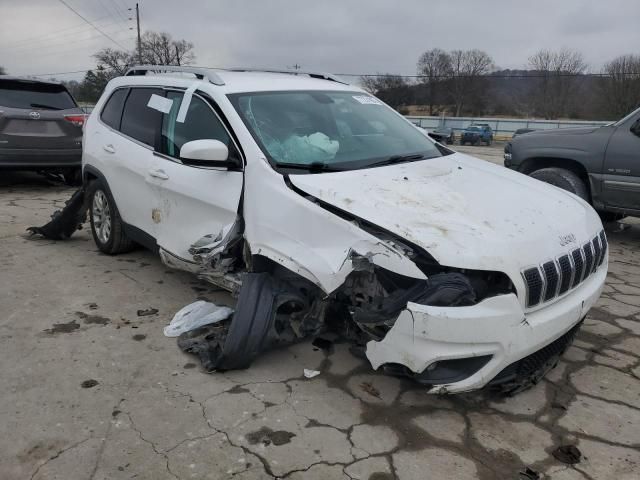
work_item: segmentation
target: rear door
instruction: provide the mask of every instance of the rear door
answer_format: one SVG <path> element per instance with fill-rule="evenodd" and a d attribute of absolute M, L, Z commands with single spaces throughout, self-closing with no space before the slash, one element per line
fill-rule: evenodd
<path fill-rule="evenodd" d="M 624 121 L 616 129 L 609 141 L 605 154 L 603 196 L 606 205 L 613 207 L 640 210 L 640 111 L 634 116 Z"/>
<path fill-rule="evenodd" d="M 63 85 L 24 80 L 0 79 L 0 148 L 17 149 L 81 149 L 83 113 Z"/>
<path fill-rule="evenodd" d="M 229 158 L 238 160 L 238 164 L 242 165 L 241 154 L 225 125 L 209 101 L 198 95 L 193 95 L 183 123 L 177 121 L 177 115 L 183 96 L 183 92 L 169 91 L 166 97 L 173 102 L 168 113 L 163 115 L 160 145 L 160 154 L 155 157 L 152 168 L 153 174 L 150 178 L 156 193 L 155 214 L 158 245 L 180 259 L 188 260 L 192 257 L 188 251 L 192 244 L 206 235 L 212 235 L 212 240 L 236 222 L 243 184 L 243 173 L 241 169 L 216 168 L 190 165 L 188 161 L 180 158 L 180 148 L 188 141 L 203 139 L 215 139 L 227 144 L 230 153 Z"/>
<path fill-rule="evenodd" d="M 158 142 L 161 122 L 161 113 L 147 106 L 152 95 L 163 95 L 163 89 L 141 87 L 116 90 L 106 103 L 100 117 L 103 124 L 110 128 L 99 128 L 98 136 L 90 141 L 93 145 L 91 155 L 97 157 L 97 166 L 107 179 L 112 195 L 124 222 L 141 230 L 151 236 L 155 236 L 155 225 L 152 218 L 154 195 L 148 180 L 154 157 L 154 150 Z"/>

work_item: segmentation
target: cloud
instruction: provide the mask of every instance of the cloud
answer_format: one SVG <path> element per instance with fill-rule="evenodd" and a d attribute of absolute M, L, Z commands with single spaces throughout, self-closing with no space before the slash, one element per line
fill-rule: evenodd
<path fill-rule="evenodd" d="M 319 2 L 300 0 L 193 0 L 178 3 L 170 0 L 141 0 L 142 29 L 167 31 L 177 38 L 187 39 L 196 45 L 197 63 L 206 66 L 287 67 L 297 63 L 305 68 L 340 73 L 363 73 L 388 72 L 414 74 L 416 60 L 422 51 L 435 47 L 446 49 L 480 48 L 492 55 L 497 65 L 512 68 L 524 67 L 529 55 L 541 48 L 558 48 L 565 46 L 581 50 L 594 69 L 614 56 L 635 50 L 640 41 L 640 33 L 636 21 L 640 16 L 640 3 L 636 0 L 610 0 L 606 2 L 589 2 L 581 0 L 538 0 L 535 4 L 500 0 L 484 3 L 474 0 L 442 1 L 406 0 L 393 2 L 389 0 L 326 0 Z M 23 2 L 0 0 L 0 61 L 13 73 L 39 73 L 82 69 L 93 65 L 91 54 L 101 47 L 114 45 L 87 26 L 59 3 L 42 0 Z M 128 25 L 112 10 L 104 8 L 104 3 L 69 0 L 70 4 L 90 19 L 103 18 L 98 22 L 110 35 L 133 48 L 135 43 Z M 34 40 L 13 52 L 6 45 L 29 36 L 51 34 L 76 25 L 78 36 L 54 37 L 47 43 Z M 121 7 L 128 2 L 116 0 L 115 4 Z"/>

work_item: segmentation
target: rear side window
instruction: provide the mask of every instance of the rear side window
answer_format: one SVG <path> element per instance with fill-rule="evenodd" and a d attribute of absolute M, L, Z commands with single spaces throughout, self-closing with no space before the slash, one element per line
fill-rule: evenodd
<path fill-rule="evenodd" d="M 101 120 L 107 125 L 117 130 L 119 130 L 125 98 L 128 90 L 126 89 L 118 89 L 110 97 L 104 107 L 101 114 Z"/>
<path fill-rule="evenodd" d="M 64 86 L 55 84 L 50 84 L 27 81 L 5 80 L 0 80 L 0 106 L 34 110 L 61 110 L 77 108 L 77 105 Z"/>
<path fill-rule="evenodd" d="M 164 96 L 164 92 L 160 89 L 144 88 L 133 88 L 130 93 L 126 101 L 122 118 L 120 131 L 124 134 L 129 136 L 143 143 L 153 147 L 155 143 L 156 134 L 159 130 L 162 115 L 160 111 L 147 106 L 147 105 L 152 94 Z"/>

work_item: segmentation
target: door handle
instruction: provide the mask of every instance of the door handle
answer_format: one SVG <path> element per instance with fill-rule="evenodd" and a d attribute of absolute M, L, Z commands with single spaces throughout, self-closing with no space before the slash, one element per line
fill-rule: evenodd
<path fill-rule="evenodd" d="M 115 148 L 110 144 L 106 145 L 104 145 L 103 148 L 106 152 L 111 153 L 115 153 Z"/>
<path fill-rule="evenodd" d="M 161 169 L 154 169 L 149 171 L 149 175 L 156 178 L 163 180 L 165 180 L 169 179 L 169 176 Z"/>

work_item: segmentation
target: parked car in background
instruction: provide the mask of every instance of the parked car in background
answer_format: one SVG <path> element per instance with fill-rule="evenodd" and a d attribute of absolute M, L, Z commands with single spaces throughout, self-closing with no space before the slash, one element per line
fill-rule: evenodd
<path fill-rule="evenodd" d="M 505 166 L 569 191 L 592 204 L 605 220 L 614 220 L 626 215 L 640 216 L 640 108 L 617 122 L 599 127 L 544 130 L 528 133 L 511 140 L 504 148 L 504 162 Z"/>
<path fill-rule="evenodd" d="M 82 129 L 86 115 L 63 85 L 58 83 L 6 76 L 0 76 L 0 168 L 19 170 L 36 170 L 62 174 L 67 182 L 73 183 L 81 181 L 80 171 L 82 154 Z"/>
<path fill-rule="evenodd" d="M 493 132 L 491 128 L 488 124 L 472 124 L 464 130 L 461 136 L 460 143 L 462 146 L 468 143 L 472 145 L 478 145 L 483 142 L 487 145 L 491 145 L 493 138 Z"/>
<path fill-rule="evenodd" d="M 535 129 L 527 128 L 520 128 L 522 129 L 518 129 L 513 133 L 512 138 L 514 138 L 520 135 L 536 131 Z"/>
<path fill-rule="evenodd" d="M 441 143 L 452 144 L 455 142 L 455 134 L 453 129 L 448 127 L 439 127 L 428 133 L 429 136 L 435 140 Z"/>
<path fill-rule="evenodd" d="M 234 318 L 200 334 L 207 346 L 206 369 L 226 369 L 247 367 L 260 351 L 317 334 L 330 326 L 362 349 L 374 368 L 413 378 L 435 393 L 463 392 L 489 385 L 510 394 L 537 382 L 570 344 L 583 319 L 600 294 L 607 272 L 607 243 L 600 219 L 590 206 L 570 194 L 435 143 L 394 110 L 360 88 L 319 73 L 202 70 L 185 67 L 133 67 L 126 76 L 111 80 L 87 122 L 83 159 L 84 186 L 74 197 L 76 206 L 88 205 L 92 233 L 98 249 L 107 254 L 126 252 L 137 242 L 157 251 L 167 266 L 190 271 L 239 296 Z M 567 258 L 588 249 L 590 257 L 577 268 Z M 196 78 L 157 72 L 191 72 Z"/>

